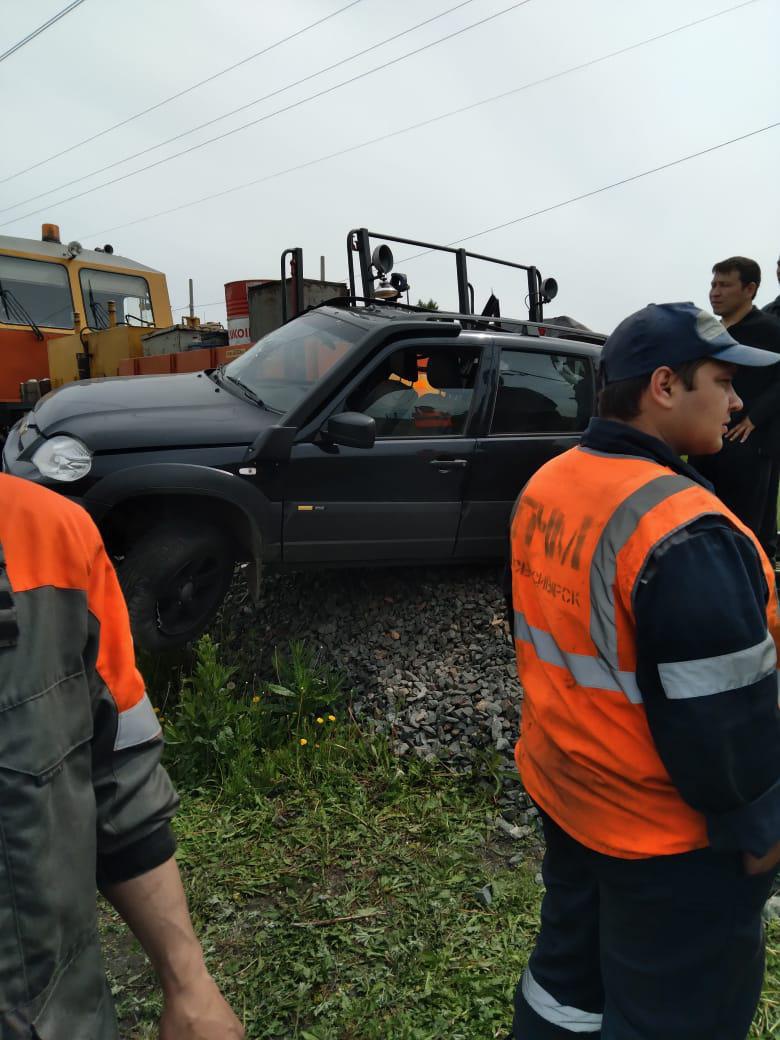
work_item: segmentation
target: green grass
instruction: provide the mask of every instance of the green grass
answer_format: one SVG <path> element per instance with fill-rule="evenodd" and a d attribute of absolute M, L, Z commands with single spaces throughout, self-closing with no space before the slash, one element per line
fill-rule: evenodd
<path fill-rule="evenodd" d="M 411 762 L 401 769 L 383 747 L 352 731 L 342 733 L 326 774 L 303 765 L 284 791 L 240 809 L 210 797 L 185 798 L 178 820 L 179 857 L 195 920 L 211 969 L 247 1028 L 247 1037 L 294 1040 L 482 1040 L 504 1037 L 510 1024 L 512 991 L 529 954 L 538 921 L 538 850 L 533 834 L 525 846 L 508 840 L 491 822 L 495 812 L 486 788 L 433 767 Z M 155 983 L 138 948 L 115 917 L 106 910 L 104 924 L 107 959 L 126 1039 L 153 1040 L 159 1004 Z M 763 1040 L 780 1035 L 780 928 L 774 926 L 770 934 L 767 982 L 752 1037 Z M 489 884 L 493 901 L 486 907 L 478 894 Z M 523 862 L 510 867 L 508 857 L 523 852 Z"/>
<path fill-rule="evenodd" d="M 509 868 L 507 859 L 519 848 L 494 829 L 490 799 L 480 785 L 415 762 L 402 771 L 381 745 L 345 732 L 340 759 L 334 752 L 325 776 L 314 769 L 282 793 L 241 810 L 206 798 L 185 800 L 177 825 L 180 837 L 179 857 L 197 926 L 213 970 L 246 1026 L 249 1038 L 299 1038 L 303 1040 L 482 1040 L 505 1035 L 510 1024 L 512 991 L 527 958 L 538 912 L 537 860 L 530 845 L 525 863 Z M 125 1036 L 152 1038 L 158 1005 L 153 980 L 116 919 L 106 913 L 105 938 Z M 480 894 L 489 884 L 492 901 L 486 906 Z"/>

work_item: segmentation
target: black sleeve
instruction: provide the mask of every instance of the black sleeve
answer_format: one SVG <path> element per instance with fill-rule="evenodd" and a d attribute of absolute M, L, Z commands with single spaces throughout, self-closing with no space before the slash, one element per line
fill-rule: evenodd
<path fill-rule="evenodd" d="M 116 574 L 95 529 L 95 551 L 89 578 L 87 639 L 82 651 L 84 668 L 89 683 L 93 721 L 92 752 L 92 782 L 96 808 L 97 874 L 99 882 L 126 880 L 155 867 L 174 854 L 175 842 L 170 824 L 179 800 L 161 763 L 163 740 L 160 724 L 144 690 L 143 681 L 136 668 L 128 614 Z"/>
<path fill-rule="evenodd" d="M 130 880 L 145 873 L 170 859 L 176 851 L 176 840 L 170 823 L 165 822 L 142 841 L 112 854 L 99 855 L 97 863 L 97 886 L 102 890 L 105 885 Z"/>
<path fill-rule="evenodd" d="M 767 384 L 766 388 L 746 411 L 751 422 L 759 428 L 772 419 L 780 412 L 780 363 L 770 366 L 764 370 Z"/>
<path fill-rule="evenodd" d="M 637 587 L 634 602 L 637 631 L 637 676 L 654 742 L 675 786 L 688 804 L 705 815 L 712 847 L 722 850 L 746 850 L 762 856 L 780 837 L 780 719 L 775 646 L 766 626 L 766 583 L 753 543 L 718 518 L 705 518 L 672 536 L 656 551 Z"/>

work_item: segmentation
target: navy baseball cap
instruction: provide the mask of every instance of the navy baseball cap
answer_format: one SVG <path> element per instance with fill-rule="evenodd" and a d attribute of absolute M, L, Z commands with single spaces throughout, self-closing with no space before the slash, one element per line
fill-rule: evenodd
<path fill-rule="evenodd" d="M 734 365 L 755 367 L 776 364 L 780 361 L 778 354 L 738 343 L 713 316 L 689 302 L 649 305 L 624 319 L 606 340 L 601 357 L 601 372 L 604 383 L 612 383 L 650 374 L 659 367 L 677 368 L 684 363 L 707 357 Z"/>

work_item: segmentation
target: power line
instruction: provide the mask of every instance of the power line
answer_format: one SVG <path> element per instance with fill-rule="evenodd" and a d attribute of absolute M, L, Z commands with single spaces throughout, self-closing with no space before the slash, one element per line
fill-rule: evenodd
<path fill-rule="evenodd" d="M 194 303 L 193 305 L 194 309 L 203 309 L 205 308 L 219 305 L 225 307 L 225 301 L 224 298 L 221 300 L 202 303 Z M 185 305 L 173 308 L 171 310 L 175 313 L 180 311 L 189 310 L 190 305 L 189 303 Z"/>
<path fill-rule="evenodd" d="M 366 54 L 415 31 L 475 1 L 473 0 L 461 0 L 458 4 L 409 28 L 394 34 L 372 45 L 262 96 L 158 143 L 122 158 L 69 181 L 0 209 L 0 213 L 4 213 L 76 184 L 147 154 L 257 105 L 293 88 L 329 72 Z M 242 125 L 229 133 L 234 133 L 244 128 Z M 269 118 L 277 113 L 271 113 L 265 118 Z"/>
<path fill-rule="evenodd" d="M 343 7 L 307 25 L 293 33 L 254 53 L 218 72 L 128 117 L 57 153 L 51 155 L 21 170 L 0 179 L 0 184 L 5 183 L 42 166 L 104 136 L 112 131 L 123 127 L 147 114 L 164 106 L 234 70 L 321 25 L 355 6 L 364 0 L 352 0 Z M 84 0 L 77 0 L 67 9 L 69 10 Z"/>
<path fill-rule="evenodd" d="M 29 33 L 15 44 L 0 55 L 0 62 L 4 61 L 68 14 L 80 5 L 85 0 L 74 0 L 40 26 Z"/>
<path fill-rule="evenodd" d="M 449 246 L 455 246 L 482 236 L 554 211 L 613 189 L 647 177 L 653 174 L 673 167 L 774 129 L 780 126 L 780 120 L 757 129 L 670 161 L 666 163 L 616 181 L 592 190 L 510 220 L 445 244 Z M 201 199 L 135 221 L 86 236 L 99 235 L 138 223 L 179 210 L 206 200 Z M 425 250 L 402 259 L 397 263 L 407 263 L 434 251 Z M 218 194 L 226 194 L 239 189 L 234 188 Z M 207 196 L 207 200 L 218 196 Z"/>
<path fill-rule="evenodd" d="M 668 37 L 758 1 L 748 0 L 746 2 L 642 40 L 606 54 L 500 93 L 448 111 L 418 122 L 298 164 L 154 213 L 99 231 L 91 232 L 81 237 L 89 238 L 106 234 L 145 222 L 241 191 L 355 152 L 476 109 L 588 68 Z"/>
<path fill-rule="evenodd" d="M 0 226 L 6 226 L 36 215 L 63 204 L 83 197 L 103 188 L 116 184 L 211 144 L 215 143 L 276 116 L 290 111 L 308 102 L 325 96 L 340 88 L 351 84 L 452 39 L 489 22 L 513 10 L 528 4 L 532 0 L 516 0 L 516 2 L 504 9 L 447 35 L 370 69 L 258 118 L 250 122 L 171 155 L 75 194 L 49 203 L 44 207 L 26 213 L 1 223 Z"/>
<path fill-rule="evenodd" d="M 546 214 L 583 200 L 596 196 L 614 188 L 628 184 L 696 158 L 709 154 L 728 146 L 748 139 L 776 128 L 780 126 L 780 120 L 757 129 L 671 161 L 634 175 L 629 176 L 555 204 L 540 209 L 445 244 L 452 247 L 485 235 L 528 220 L 540 215 Z M 406 263 L 433 252 L 433 250 L 425 250 L 402 259 L 398 263 Z"/>

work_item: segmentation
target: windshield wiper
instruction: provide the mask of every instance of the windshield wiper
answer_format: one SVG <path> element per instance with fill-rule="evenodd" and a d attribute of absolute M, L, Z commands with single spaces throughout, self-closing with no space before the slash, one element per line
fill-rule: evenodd
<path fill-rule="evenodd" d="M 93 289 L 90 282 L 88 296 L 89 304 L 93 319 L 98 330 L 107 329 L 109 324 L 107 310 L 104 316 L 101 312 L 102 305 L 94 299 Z"/>
<path fill-rule="evenodd" d="M 252 388 L 233 376 L 226 374 L 220 365 L 216 372 L 220 378 L 225 379 L 238 386 L 241 390 L 248 398 L 261 407 L 265 407 L 264 403 Z"/>
<path fill-rule="evenodd" d="M 43 341 L 45 337 L 16 295 L 9 289 L 5 289 L 0 281 L 0 297 L 7 316 L 12 322 L 20 324 L 26 324 L 33 332 L 37 340 Z"/>

